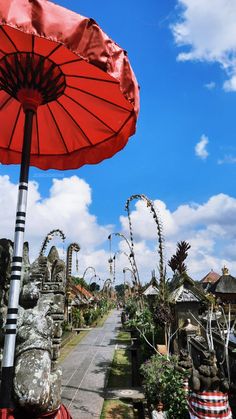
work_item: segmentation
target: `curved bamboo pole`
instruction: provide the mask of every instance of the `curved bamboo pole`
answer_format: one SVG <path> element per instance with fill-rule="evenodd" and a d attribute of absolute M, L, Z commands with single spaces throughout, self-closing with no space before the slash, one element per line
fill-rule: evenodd
<path fill-rule="evenodd" d="M 62 230 L 58 229 L 53 229 L 55 230 L 50 231 L 46 236 L 41 246 L 40 253 L 39 251 L 39 256 L 44 256 L 48 243 L 54 238 L 52 237 L 58 236 L 60 237 L 63 243 L 64 244 L 66 237 Z"/>
<path fill-rule="evenodd" d="M 85 276 L 89 270 L 93 270 L 94 276 L 96 275 L 96 271 L 94 267 L 92 266 L 88 266 L 85 270 L 83 274 L 82 278 L 85 279 Z"/>
<path fill-rule="evenodd" d="M 130 196 L 126 202 L 125 207 L 126 212 L 127 210 L 129 223 L 130 237 L 131 245 L 133 252 L 134 246 L 133 231 L 131 219 L 130 208 L 130 203 L 134 200 L 141 200 L 145 202 L 148 209 L 149 208 L 152 216 L 156 225 L 157 230 L 158 244 L 159 263 L 160 285 L 160 295 L 163 300 L 164 298 L 165 278 L 164 261 L 163 252 L 164 244 L 163 246 L 164 239 L 162 233 L 162 226 L 160 218 L 156 210 L 152 201 L 147 197 L 143 194 L 137 194 Z"/>
<path fill-rule="evenodd" d="M 125 235 L 121 233 L 117 232 L 118 233 L 111 233 L 108 237 L 109 242 L 110 240 L 110 252 L 111 250 L 111 242 L 112 236 L 120 237 L 121 239 L 125 241 L 129 249 L 129 251 L 130 253 L 128 257 L 131 265 L 132 271 L 133 271 L 136 283 L 139 287 L 141 287 L 141 283 L 140 281 L 139 274 L 136 262 L 135 257 L 131 244 Z M 109 262 L 112 262 L 112 258 L 110 256 Z"/>
<path fill-rule="evenodd" d="M 72 260 L 73 252 L 77 253 L 76 254 L 80 251 L 80 247 L 78 243 L 72 243 L 68 246 L 67 251 L 67 255 L 66 272 L 66 277 L 67 283 L 72 275 Z"/>

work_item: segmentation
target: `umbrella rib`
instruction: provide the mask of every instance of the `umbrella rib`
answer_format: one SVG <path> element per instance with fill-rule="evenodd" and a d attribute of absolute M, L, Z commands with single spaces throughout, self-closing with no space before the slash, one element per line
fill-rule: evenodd
<path fill-rule="evenodd" d="M 16 69 L 20 72 L 21 70 L 21 74 L 24 79 L 25 76 L 25 72 L 23 66 L 22 68 L 21 61 L 19 59 L 17 54 L 14 54 L 15 65 Z M 13 66 L 12 69 L 13 71 Z"/>
<path fill-rule="evenodd" d="M 86 138 L 88 143 L 89 143 L 90 147 L 92 145 L 93 147 L 93 143 L 92 143 L 89 138 L 84 131 L 77 122 L 63 105 L 57 100 L 57 102 L 63 109 L 68 115 L 75 124 Z"/>
<path fill-rule="evenodd" d="M 49 109 L 51 116 L 58 131 L 61 138 L 61 140 L 65 148 L 67 153 L 69 154 L 69 151 L 65 142 L 63 136 L 59 127 L 55 118 L 51 109 L 50 108 L 49 104 L 47 104 L 47 108 Z"/>
<path fill-rule="evenodd" d="M 5 105 L 13 98 L 9 95 L 9 97 L 7 97 L 6 101 L 2 104 L 0 106 L 0 110 L 2 110 Z"/>
<path fill-rule="evenodd" d="M 100 78 L 86 76 L 78 75 L 70 75 L 72 76 L 67 75 L 67 77 L 79 78 L 84 79 L 93 80 L 103 82 L 115 84 L 119 84 L 119 81 L 115 80 L 100 79 Z"/>
<path fill-rule="evenodd" d="M 15 82 L 14 75 L 17 80 L 17 75 L 13 68 L 10 65 L 6 59 L 5 65 L 6 63 L 6 67 L 8 71 L 5 71 L 5 69 L 1 68 L 1 72 L 5 79 L 9 78 L 8 77 L 9 75 L 9 77 L 13 83 L 14 84 Z M 5 83 L 5 87 L 7 87 L 5 82 L 4 84 L 4 80 L 1 76 L 1 81 L 2 81 L 4 86 Z"/>
<path fill-rule="evenodd" d="M 37 136 L 38 150 L 38 157 L 40 154 L 40 146 L 39 135 L 38 120 L 38 114 L 36 111 L 36 130 Z"/>
<path fill-rule="evenodd" d="M 94 97 L 107 103 L 111 104 L 128 112 L 130 112 L 130 109 L 128 109 L 124 107 L 113 102 L 101 97 L 96 95 L 92 93 L 79 88 L 68 85 L 67 86 L 67 87 L 80 91 L 90 96 Z"/>
<path fill-rule="evenodd" d="M 45 55 L 45 58 L 49 58 L 50 56 L 51 55 L 58 49 L 62 46 L 62 44 L 58 44 L 46 57 Z"/>
<path fill-rule="evenodd" d="M 11 43 L 17 52 L 19 52 L 19 51 L 15 44 L 5 30 L 3 26 L 1 26 L 1 29 L 5 35 Z"/>
<path fill-rule="evenodd" d="M 65 65 L 77 62 L 83 61 L 83 58 L 79 58 L 75 60 L 72 60 L 62 63 L 57 64 L 61 67 Z"/>
<path fill-rule="evenodd" d="M 84 146 L 79 149 L 82 150 L 87 148 L 91 146 L 91 145 L 96 148 L 98 146 L 110 140 L 116 135 L 118 135 L 123 128 L 133 116 L 135 113 L 133 110 L 124 122 L 119 129 L 116 134 L 111 135 L 103 140 L 98 144 L 91 144 L 88 146 Z M 58 156 L 58 154 L 48 154 L 48 156 Z M 5 150 L 5 148 L 3 148 L 0 144 L 0 149 L 4 149 Z M 72 119 L 73 121 L 73 117 L 69 114 L 69 115 Z M 66 154 L 62 154 L 61 156 L 66 156 Z M 65 107 L 58 102 L 63 108 Z M 75 150 L 76 153 L 79 150 Z M 65 110 L 68 114 L 68 112 L 66 109 Z M 69 154 L 73 154 L 73 152 L 72 152 Z M 75 120 L 74 122 L 76 123 Z M 20 153 L 19 151 L 18 153 Z"/>
<path fill-rule="evenodd" d="M 115 133 L 116 135 L 120 133 L 125 125 L 126 125 L 133 115 L 134 113 L 134 111 L 132 111 L 120 127 L 118 131 Z M 113 136 L 114 138 L 114 134 L 106 138 L 102 141 L 101 140 L 100 144 L 110 140 Z"/>
<path fill-rule="evenodd" d="M 13 128 L 9 143 L 7 148 L 10 149 L 13 138 L 15 131 L 19 118 L 22 107 L 22 105 L 20 105 L 18 111 L 17 115 Z"/>
<path fill-rule="evenodd" d="M 84 146 L 79 149 L 81 150 L 86 149 L 92 146 L 93 147 L 95 148 L 100 145 L 107 142 L 107 141 L 111 140 L 114 136 L 119 134 L 122 130 L 123 128 L 129 121 L 133 116 L 135 112 L 133 110 L 123 123 L 119 129 L 116 133 L 109 136 L 103 140 L 98 143 L 100 144 L 91 144 L 88 146 Z M 50 154 L 50 156 L 54 156 L 58 154 Z M 64 110 L 67 112 L 69 112 L 66 109 Z M 62 107 L 64 106 L 62 105 L 58 102 Z M 73 119 L 73 116 L 72 118 L 70 114 L 69 116 Z M 70 153 L 73 154 L 73 152 Z M 75 151 L 77 151 L 76 149 Z"/>
<path fill-rule="evenodd" d="M 75 103 L 85 110 L 91 115 L 95 118 L 110 130 L 115 133 L 116 131 L 111 127 L 107 124 L 100 118 L 86 107 L 84 106 L 80 103 L 76 101 L 76 100 L 65 93 L 63 94 Z"/>
<path fill-rule="evenodd" d="M 4 55 L 7 55 L 7 53 L 1 49 L 0 48 L 0 52 Z"/>

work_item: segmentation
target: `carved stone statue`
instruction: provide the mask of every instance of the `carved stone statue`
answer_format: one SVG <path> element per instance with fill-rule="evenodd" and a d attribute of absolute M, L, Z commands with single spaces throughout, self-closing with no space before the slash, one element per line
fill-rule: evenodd
<path fill-rule="evenodd" d="M 190 375 L 192 372 L 193 363 L 188 351 L 184 349 L 181 349 L 180 352 L 177 367 L 176 365 L 176 370 L 182 373 L 186 372 L 187 373 Z"/>
<path fill-rule="evenodd" d="M 222 372 L 218 369 L 217 364 L 215 353 L 214 351 L 204 351 L 202 360 L 201 365 L 197 368 L 193 368 L 192 375 L 190 381 L 190 386 L 192 390 L 196 392 L 201 391 L 211 391 L 216 390 L 226 392 L 229 390 L 229 385 Z"/>
<path fill-rule="evenodd" d="M 22 276 L 22 289 L 20 297 L 19 316 L 18 315 L 15 361 L 14 394 L 17 410 L 23 411 L 21 417 L 26 417 L 28 412 L 38 415 L 55 411 L 61 406 L 61 371 L 57 364 L 57 359 L 59 355 L 62 332 L 61 325 L 64 318 L 65 285 L 65 263 L 60 259 L 56 248 L 52 247 L 48 256 L 41 256 L 30 266 L 28 255 L 28 244 L 24 246 L 24 262 Z M 2 284 L 0 298 L 0 320 L 4 326 L 10 275 L 10 267 L 12 251 L 12 242 L 3 238 L 0 242 L 0 280 Z"/>
<path fill-rule="evenodd" d="M 5 239 L 0 239 L 0 343 L 1 349 L 3 346 L 3 341 L 4 337 L 3 328 L 5 321 L 7 309 L 8 294 L 10 281 L 11 269 L 11 263 L 13 251 L 13 244 L 11 240 Z"/>

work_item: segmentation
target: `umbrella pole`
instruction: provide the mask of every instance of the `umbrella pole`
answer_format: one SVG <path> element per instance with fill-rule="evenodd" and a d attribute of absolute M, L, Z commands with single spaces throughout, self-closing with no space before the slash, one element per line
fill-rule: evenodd
<path fill-rule="evenodd" d="M 13 257 L 12 260 L 10 286 L 8 302 L 7 319 L 6 318 L 5 332 L 4 347 L 2 363 L 2 377 L 0 393 L 0 408 L 10 408 L 14 407 L 13 396 L 14 357 L 15 355 L 16 331 L 18 308 L 21 283 L 21 274 L 23 258 L 23 250 L 26 212 L 28 188 L 28 179 L 30 160 L 30 155 L 33 121 L 35 111 L 31 109 L 25 109 L 25 115 L 24 134 L 20 175 L 20 179 L 18 193 L 18 200 L 17 204 L 15 228 Z"/>

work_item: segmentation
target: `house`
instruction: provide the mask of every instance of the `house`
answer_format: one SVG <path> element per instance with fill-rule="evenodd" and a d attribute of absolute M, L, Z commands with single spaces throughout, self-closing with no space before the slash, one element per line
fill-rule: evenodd
<path fill-rule="evenodd" d="M 94 299 L 94 297 L 92 293 L 85 288 L 83 287 L 79 284 L 80 285 L 76 285 L 75 288 L 76 288 L 78 292 L 83 298 L 84 299 L 89 302 L 92 302 Z"/>
<path fill-rule="evenodd" d="M 72 320 L 72 307 L 77 307 L 83 309 L 87 307 L 90 303 L 94 301 L 94 297 L 91 292 L 90 292 L 86 289 L 80 285 L 76 285 L 71 282 L 68 284 L 67 299 L 67 303 L 65 307 L 65 320 L 69 323 L 67 324 L 71 324 Z"/>

